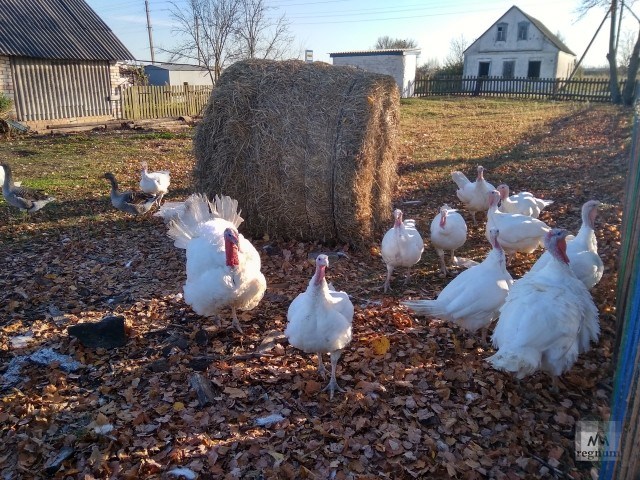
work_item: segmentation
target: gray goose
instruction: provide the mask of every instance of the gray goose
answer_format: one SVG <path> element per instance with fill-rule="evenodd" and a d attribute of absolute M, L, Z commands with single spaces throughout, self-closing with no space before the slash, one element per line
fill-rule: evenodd
<path fill-rule="evenodd" d="M 115 208 L 124 212 L 136 215 L 144 214 L 150 210 L 156 200 L 157 196 L 148 194 L 143 192 L 124 191 L 124 192 L 119 191 L 117 181 L 115 177 L 112 173 L 108 172 L 103 175 L 111 184 L 111 189 L 110 196 L 112 204 Z"/>
<path fill-rule="evenodd" d="M 11 205 L 19 209 L 23 212 L 33 213 L 41 209 L 47 204 L 55 200 L 55 198 L 37 190 L 22 186 L 18 183 L 14 183 L 11 168 L 7 163 L 0 164 L 4 172 L 4 180 L 2 186 L 2 192 L 6 202 Z"/>

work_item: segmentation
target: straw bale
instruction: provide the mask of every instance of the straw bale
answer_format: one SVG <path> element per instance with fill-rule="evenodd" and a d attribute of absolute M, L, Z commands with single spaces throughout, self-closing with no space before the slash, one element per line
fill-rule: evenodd
<path fill-rule="evenodd" d="M 325 241 L 336 240 L 358 245 L 366 244 L 388 226 L 392 209 L 392 198 L 397 182 L 397 148 L 399 140 L 399 94 L 394 78 L 351 68 L 298 61 L 250 60 L 236 63 L 227 69 L 217 83 L 194 137 L 194 152 L 196 159 L 194 174 L 195 189 L 208 195 L 223 194 L 237 199 L 243 211 L 244 227 L 250 235 Z"/>

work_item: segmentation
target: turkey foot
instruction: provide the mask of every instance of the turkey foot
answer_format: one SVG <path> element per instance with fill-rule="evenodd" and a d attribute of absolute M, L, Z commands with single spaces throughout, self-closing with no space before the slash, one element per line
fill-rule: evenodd
<path fill-rule="evenodd" d="M 318 368 L 318 372 L 322 377 L 324 380 L 326 377 L 326 369 L 323 363 L 322 359 L 322 355 L 321 353 L 317 353 Z"/>

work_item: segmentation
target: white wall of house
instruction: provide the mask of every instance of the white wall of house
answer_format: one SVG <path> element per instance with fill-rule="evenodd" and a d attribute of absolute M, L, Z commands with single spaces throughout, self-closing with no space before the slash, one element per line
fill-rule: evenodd
<path fill-rule="evenodd" d="M 388 53 L 372 51 L 360 52 L 350 52 L 350 55 L 336 54 L 331 54 L 333 61 L 333 65 L 340 66 L 352 66 L 366 71 L 389 75 L 393 77 L 398 85 L 402 97 L 411 97 L 414 91 L 415 75 L 419 50 L 408 50 L 404 52 L 398 52 Z"/>
<path fill-rule="evenodd" d="M 463 76 L 476 76 L 480 74 L 481 63 L 489 63 L 488 76 L 502 77 L 502 76 L 525 77 L 531 76 L 530 68 L 536 70 L 536 65 L 529 62 L 539 62 L 539 78 L 550 78 L 567 77 L 571 72 L 575 63 L 575 55 L 562 51 L 517 8 L 511 8 L 465 51 Z M 526 28 L 525 39 L 519 33 L 520 28 Z"/>

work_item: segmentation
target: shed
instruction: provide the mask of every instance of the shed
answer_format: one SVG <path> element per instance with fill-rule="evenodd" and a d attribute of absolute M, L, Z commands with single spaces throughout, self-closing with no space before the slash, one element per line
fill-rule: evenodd
<path fill-rule="evenodd" d="M 176 64 L 154 64 L 145 66 L 145 74 L 147 75 L 149 85 L 163 86 L 166 85 L 174 86 L 191 85 L 202 85 L 213 86 L 213 80 L 208 69 L 204 67 L 196 65 Z"/>
<path fill-rule="evenodd" d="M 539 20 L 530 16 L 514 5 L 508 10 L 464 51 L 464 77 L 493 77 L 512 78 L 516 77 L 539 78 L 564 78 L 569 77 L 576 63 L 576 55 L 558 36 L 554 34 Z"/>
<path fill-rule="evenodd" d="M 82 0 L 4 0 L 0 20 L 0 91 L 13 100 L 16 119 L 34 128 L 45 127 L 52 119 L 59 123 L 71 123 L 100 121 L 116 117 L 118 105 L 116 101 L 120 82 L 119 61 L 135 60 L 133 56 L 95 12 Z"/>
<path fill-rule="evenodd" d="M 390 75 L 395 79 L 402 97 L 404 98 L 413 96 L 417 63 L 417 58 L 420 53 L 420 49 L 412 48 L 414 49 L 384 49 L 360 51 L 351 51 L 330 53 L 330 57 L 333 59 L 333 65 L 344 66 L 352 66 L 370 72 Z"/>

